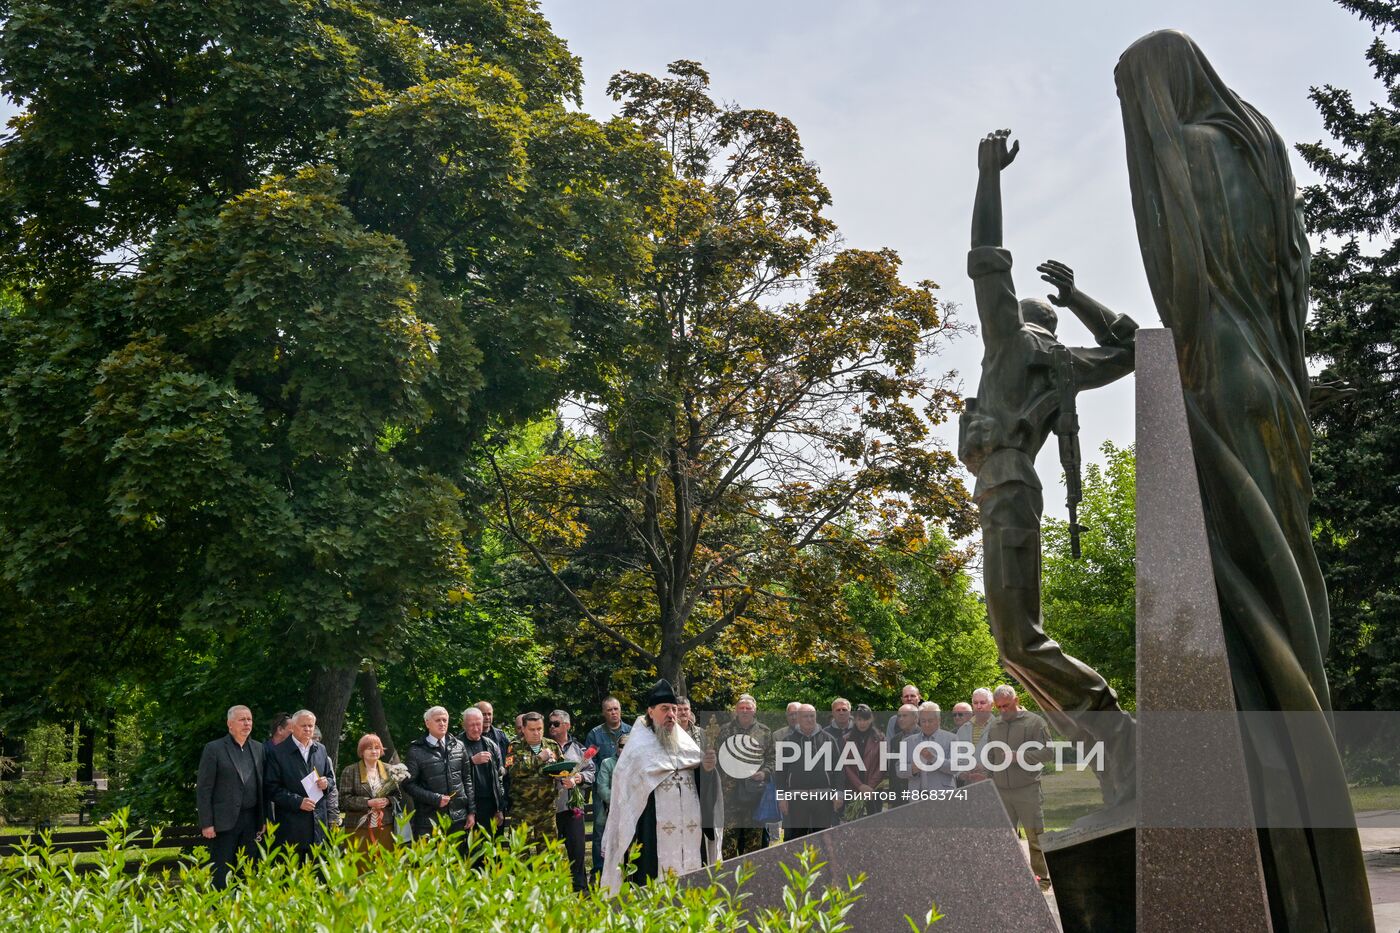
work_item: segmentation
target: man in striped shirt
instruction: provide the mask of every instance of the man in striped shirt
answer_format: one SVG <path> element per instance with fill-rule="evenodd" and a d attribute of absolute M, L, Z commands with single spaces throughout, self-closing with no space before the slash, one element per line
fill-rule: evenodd
<path fill-rule="evenodd" d="M 972 695 L 972 716 L 958 728 L 957 738 L 960 743 L 971 743 L 961 747 L 979 748 L 985 732 L 995 720 L 993 713 L 994 708 L 992 691 L 986 688 L 977 688 Z M 958 784 L 968 784 L 987 779 L 988 775 L 981 769 L 980 762 L 971 769 L 958 774 Z"/>

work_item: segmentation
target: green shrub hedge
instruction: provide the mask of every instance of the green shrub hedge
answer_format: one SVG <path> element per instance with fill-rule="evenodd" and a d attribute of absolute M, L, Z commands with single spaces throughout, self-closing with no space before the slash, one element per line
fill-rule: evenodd
<path fill-rule="evenodd" d="M 249 866 L 225 893 L 212 889 L 206 852 L 197 849 L 179 871 L 125 870 L 139 860 L 136 852 L 124 848 L 124 813 L 108 823 L 109 845 L 95 857 L 97 871 L 76 874 L 68 856 L 38 845 L 11 859 L 0 870 L 0 929 L 96 931 L 100 930 L 205 931 L 213 930 L 308 931 L 394 930 L 543 931 L 835 931 L 851 929 L 845 919 L 862 880 L 828 887 L 813 849 L 805 852 L 800 869 L 791 873 L 783 909 L 745 911 L 741 886 L 738 896 L 713 887 L 680 887 L 673 883 L 627 886 L 617 898 L 572 892 L 563 850 L 556 842 L 542 855 L 531 852 L 519 836 L 480 845 L 478 866 L 472 870 L 449 839 L 442 838 L 392 850 L 361 851 L 345 847 L 342 835 L 307 862 L 299 862 L 280 849 Z"/>

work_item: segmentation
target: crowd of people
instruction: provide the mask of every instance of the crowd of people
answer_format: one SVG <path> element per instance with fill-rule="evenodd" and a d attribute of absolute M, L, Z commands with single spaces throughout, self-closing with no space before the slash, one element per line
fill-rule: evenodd
<path fill-rule="evenodd" d="M 871 707 L 837 697 L 823 726 L 814 704 L 788 703 L 785 726 L 772 731 L 760 720 L 754 697 L 742 694 L 722 725 L 713 714 L 702 728 L 687 700 L 662 679 L 643 697 L 644 712 L 628 724 L 616 696 L 602 700 L 599 723 L 578 740 L 568 711 L 520 713 L 510 734 L 495 724 L 493 704 L 483 701 L 464 710 L 456 733 L 448 709 L 434 705 L 423 714 L 424 732 L 390 761 L 380 736 L 365 734 L 356 744 L 356 760 L 336 771 L 309 709 L 274 717 L 267 742 L 254 741 L 252 711 L 240 704 L 227 711 L 228 733 L 204 747 L 196 785 L 198 824 L 209 845 L 214 883 L 224 888 L 239 856 L 254 858 L 267 827 L 276 825 L 276 841 L 304 856 L 328 841 L 330 827 L 340 825 L 353 845 L 389 846 L 443 832 L 455 833 L 464 856 L 472 852 L 471 838 L 517 825 L 537 847 L 557 837 L 567 854 L 575 890 L 599 883 L 616 892 L 626 874 L 639 883 L 671 871 L 679 874 L 870 814 L 990 779 L 1013 824 L 1026 832 L 1033 872 L 1044 888 L 1050 883 L 1038 840 L 1043 827 L 1039 764 L 1048 758 L 1049 732 L 1042 717 L 1022 709 L 1012 686 L 975 690 L 968 701 L 955 703 L 945 727 L 942 709 L 911 684 L 903 688 L 897 712 L 881 728 Z M 955 743 L 1002 752 L 968 762 L 950 753 Z M 593 802 L 592 846 L 589 852 L 585 810 Z"/>

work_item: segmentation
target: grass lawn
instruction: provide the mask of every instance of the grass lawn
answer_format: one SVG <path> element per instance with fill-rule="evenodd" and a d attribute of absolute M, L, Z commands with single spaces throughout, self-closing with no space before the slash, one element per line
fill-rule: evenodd
<path fill-rule="evenodd" d="M 1400 809 L 1400 786 L 1394 785 L 1367 785 L 1365 786 L 1351 786 L 1350 792 L 1354 810 L 1358 812 L 1380 810 Z"/>
<path fill-rule="evenodd" d="M 73 825 L 62 825 L 52 828 L 51 833 L 55 838 L 66 834 L 96 831 L 99 827 L 93 824 L 83 826 Z M 0 827 L 0 837 L 27 835 L 33 832 L 32 827 L 25 825 L 6 825 Z"/>
<path fill-rule="evenodd" d="M 1047 773 L 1042 779 L 1045 824 L 1048 831 L 1065 829 L 1076 820 L 1101 807 L 1102 803 L 1097 782 L 1092 771 L 1078 771 L 1071 769 L 1055 773 Z M 1400 785 L 1370 785 L 1350 787 L 1353 809 L 1358 812 L 1393 809 L 1400 809 Z"/>
<path fill-rule="evenodd" d="M 1042 778 L 1045 828 L 1050 831 L 1065 829 L 1076 820 L 1103 806 L 1098 782 L 1092 770 L 1080 771 L 1070 768 L 1063 771 L 1044 774 Z"/>

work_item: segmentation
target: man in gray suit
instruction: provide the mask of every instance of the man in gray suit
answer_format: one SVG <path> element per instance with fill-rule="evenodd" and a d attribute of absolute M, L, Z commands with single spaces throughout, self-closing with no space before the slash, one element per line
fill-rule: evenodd
<path fill-rule="evenodd" d="M 250 859 L 255 857 L 266 818 L 264 794 L 264 746 L 250 739 L 253 724 L 251 712 L 247 706 L 237 705 L 229 709 L 227 715 L 228 734 L 205 745 L 199 765 L 196 788 L 198 819 L 202 834 L 209 842 L 215 888 L 223 889 L 226 885 L 229 871 L 240 851 Z"/>

